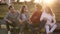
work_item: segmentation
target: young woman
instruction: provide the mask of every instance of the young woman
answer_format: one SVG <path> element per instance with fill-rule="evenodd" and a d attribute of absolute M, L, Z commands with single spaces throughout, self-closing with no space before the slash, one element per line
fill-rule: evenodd
<path fill-rule="evenodd" d="M 52 10 L 48 7 L 46 7 L 44 12 L 42 14 L 40 21 L 45 20 L 46 22 L 45 26 L 46 32 L 46 34 L 52 34 L 52 33 L 56 28 L 57 27 L 55 17 L 55 13 L 54 15 L 53 11 L 50 11 Z"/>
<path fill-rule="evenodd" d="M 18 34 L 24 34 L 24 28 L 27 28 L 29 20 L 29 13 L 26 6 L 22 6 L 21 11 L 19 18 L 20 26 L 20 33 Z"/>

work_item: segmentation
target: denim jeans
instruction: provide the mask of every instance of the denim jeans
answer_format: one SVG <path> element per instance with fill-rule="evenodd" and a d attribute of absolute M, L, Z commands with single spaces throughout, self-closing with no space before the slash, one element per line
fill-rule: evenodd
<path fill-rule="evenodd" d="M 39 24 L 29 24 L 29 27 L 33 33 L 33 34 L 37 34 L 38 31 L 39 33 Z"/>
<path fill-rule="evenodd" d="M 44 28 L 45 28 L 45 22 L 40 22 L 38 23 L 33 23 L 29 25 L 30 30 L 31 29 L 34 34 L 37 34 L 37 32 L 41 33 L 41 29 Z"/>
<path fill-rule="evenodd" d="M 15 30 L 15 26 L 16 28 L 18 24 L 16 26 L 15 22 L 11 23 L 10 23 L 6 21 L 6 26 L 8 31 L 10 31 L 10 26 L 12 26 Z"/>

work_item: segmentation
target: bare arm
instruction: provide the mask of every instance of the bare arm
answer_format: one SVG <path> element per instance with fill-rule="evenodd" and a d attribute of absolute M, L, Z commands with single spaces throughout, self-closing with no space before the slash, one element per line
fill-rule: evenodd
<path fill-rule="evenodd" d="M 8 12 L 4 18 L 4 20 L 10 23 L 12 23 L 9 19 L 8 21 L 9 15 L 9 14 Z"/>
<path fill-rule="evenodd" d="M 54 15 L 53 18 L 53 23 L 56 23 L 56 20 Z"/>

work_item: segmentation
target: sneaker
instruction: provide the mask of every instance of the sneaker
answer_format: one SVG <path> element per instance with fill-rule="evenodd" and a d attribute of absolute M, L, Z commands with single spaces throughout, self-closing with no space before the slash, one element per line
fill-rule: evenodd
<path fill-rule="evenodd" d="M 51 34 L 53 33 L 49 33 L 47 34 Z"/>
<path fill-rule="evenodd" d="M 24 32 L 21 33 L 24 34 Z"/>
<path fill-rule="evenodd" d="M 8 34 L 11 34 L 10 30 L 9 32 L 8 30 Z"/>
<path fill-rule="evenodd" d="M 22 32 L 18 33 L 21 34 L 21 33 Z"/>
<path fill-rule="evenodd" d="M 52 34 L 52 32 L 49 33 Z"/>

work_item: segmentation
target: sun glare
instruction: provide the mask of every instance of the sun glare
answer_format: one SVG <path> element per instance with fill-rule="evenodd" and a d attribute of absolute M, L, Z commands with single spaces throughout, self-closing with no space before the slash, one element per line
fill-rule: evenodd
<path fill-rule="evenodd" d="M 19 0 L 19 2 L 24 2 L 24 0 Z"/>
<path fill-rule="evenodd" d="M 35 0 L 34 3 L 41 3 L 43 1 L 41 0 Z"/>
<path fill-rule="evenodd" d="M 54 0 L 34 0 L 34 3 L 37 3 L 43 5 L 51 5 L 56 1 Z M 32 0 L 21 0 L 18 2 L 24 2 L 25 1 L 30 2 Z"/>
<path fill-rule="evenodd" d="M 51 4 L 55 1 L 51 0 L 44 0 L 43 2 L 47 4 Z"/>
<path fill-rule="evenodd" d="M 32 0 L 26 0 L 24 1 L 30 2 Z"/>
<path fill-rule="evenodd" d="M 25 1 L 30 2 L 32 0 L 19 0 L 19 2 L 24 2 Z"/>
<path fill-rule="evenodd" d="M 48 5 L 53 3 L 55 0 L 35 0 L 34 3 L 37 3 L 42 4 L 40 3 L 48 4 Z"/>

